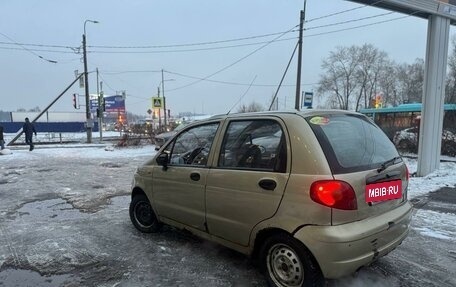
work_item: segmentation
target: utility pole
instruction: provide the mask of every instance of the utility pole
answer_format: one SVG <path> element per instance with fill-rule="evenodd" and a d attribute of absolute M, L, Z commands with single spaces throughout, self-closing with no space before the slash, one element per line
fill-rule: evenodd
<path fill-rule="evenodd" d="M 98 68 L 96 68 L 97 78 L 97 87 L 98 105 L 98 123 L 100 142 L 102 141 L 102 131 L 103 117 L 104 109 L 103 104 L 104 96 L 102 92 L 100 94 L 100 90 L 99 73 Z"/>
<path fill-rule="evenodd" d="M 88 76 L 87 61 L 86 40 L 86 23 L 89 22 L 94 23 L 98 23 L 98 21 L 90 20 L 85 20 L 84 25 L 84 33 L 82 37 L 83 51 L 84 73 L 85 96 L 86 112 L 86 121 L 87 139 L 87 143 L 92 143 L 92 131 L 93 123 L 91 117 L 90 106 L 89 91 Z"/>
<path fill-rule="evenodd" d="M 87 61 L 86 44 L 86 36 L 84 32 L 83 37 L 83 51 L 84 73 L 84 77 L 85 95 L 86 117 L 86 123 L 87 139 L 87 143 L 91 143 L 92 141 L 92 126 L 90 109 L 89 105 L 90 105 L 89 93 L 88 80 Z"/>
<path fill-rule="evenodd" d="M 298 47 L 299 45 L 298 54 L 297 77 L 296 88 L 295 109 L 299 111 L 300 109 L 300 99 L 301 89 L 300 91 L 301 83 L 301 74 L 302 56 L 302 52 L 303 32 L 303 25 L 305 20 L 306 0 L 304 0 L 304 6 L 303 10 L 300 11 L 300 21 L 299 36 Z"/>
<path fill-rule="evenodd" d="M 159 126 L 159 128 L 160 132 L 162 127 L 161 120 L 161 108 L 158 109 Z M 157 96 L 160 97 L 160 86 L 158 86 L 157 89 L 158 92 Z"/>
<path fill-rule="evenodd" d="M 162 76 L 162 89 L 163 99 L 164 115 L 164 125 L 166 131 L 167 125 L 167 118 L 166 101 L 165 95 L 164 82 L 164 72 L 162 68 L 161 72 Z"/>

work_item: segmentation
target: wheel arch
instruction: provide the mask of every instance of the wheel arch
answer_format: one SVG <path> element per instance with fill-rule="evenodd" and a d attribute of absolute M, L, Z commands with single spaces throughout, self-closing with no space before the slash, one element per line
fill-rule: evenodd
<path fill-rule="evenodd" d="M 146 196 L 147 197 L 146 193 L 139 187 L 134 187 L 132 190 L 131 197 L 132 199 L 136 196 L 141 194 Z"/>
<path fill-rule="evenodd" d="M 286 238 L 295 244 L 296 248 L 301 248 L 302 252 L 295 249 L 295 251 L 301 254 L 307 254 L 303 257 L 300 257 L 304 263 L 306 257 L 309 263 L 305 265 L 312 270 L 313 278 L 309 286 L 323 286 L 324 280 L 324 276 L 319 263 L 314 255 L 310 249 L 306 245 L 306 244 L 294 236 L 294 234 L 282 229 L 278 228 L 268 228 L 262 230 L 258 232 L 256 237 L 254 241 L 254 245 L 253 250 L 251 256 L 252 260 L 255 264 L 259 266 L 264 273 L 266 269 L 262 269 L 263 260 L 261 252 L 264 244 L 271 244 L 267 242 L 269 238 L 276 237 L 276 241 L 280 237 Z"/>

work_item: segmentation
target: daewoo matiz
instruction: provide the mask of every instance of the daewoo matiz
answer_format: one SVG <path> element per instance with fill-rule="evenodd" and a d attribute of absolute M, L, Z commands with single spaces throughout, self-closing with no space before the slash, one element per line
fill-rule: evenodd
<path fill-rule="evenodd" d="M 236 250 L 257 259 L 271 286 L 316 286 L 324 284 L 324 278 L 338 278 L 352 273 L 391 251 L 402 242 L 408 233 L 412 209 L 407 197 L 409 175 L 406 165 L 387 136 L 369 118 L 357 113 L 333 110 L 309 110 L 304 112 L 273 112 L 236 114 L 217 116 L 185 127 L 157 152 L 156 156 L 137 169 L 132 186 L 130 217 L 135 227 L 143 232 L 157 232 L 162 223 L 188 230 L 197 235 Z"/>

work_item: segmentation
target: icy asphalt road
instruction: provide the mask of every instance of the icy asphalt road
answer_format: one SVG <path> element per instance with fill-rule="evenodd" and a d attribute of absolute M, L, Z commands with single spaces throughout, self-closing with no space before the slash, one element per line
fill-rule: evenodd
<path fill-rule="evenodd" d="M 218 245 L 203 241 L 183 232 L 168 227 L 158 234 L 142 234 L 135 230 L 128 217 L 129 191 L 132 175 L 137 166 L 154 153 L 152 147 L 106 151 L 102 148 L 66 148 L 42 149 L 38 148 L 32 152 L 17 150 L 11 155 L 0 157 L 0 286 L 265 286 L 262 276 L 247 258 Z M 329 282 L 328 286 L 456 286 L 456 184 L 438 193 L 423 194 L 415 198 L 416 210 L 410 235 L 397 249 L 371 266 L 348 278 Z M 455 169 L 456 164 L 444 166 Z"/>

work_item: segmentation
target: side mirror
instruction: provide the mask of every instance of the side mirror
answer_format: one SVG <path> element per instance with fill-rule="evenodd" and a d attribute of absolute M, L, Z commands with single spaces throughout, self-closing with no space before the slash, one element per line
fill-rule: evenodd
<path fill-rule="evenodd" d="M 162 153 L 157 157 L 156 161 L 158 165 L 163 166 L 163 169 L 166 170 L 167 168 L 169 157 L 168 153 Z"/>

